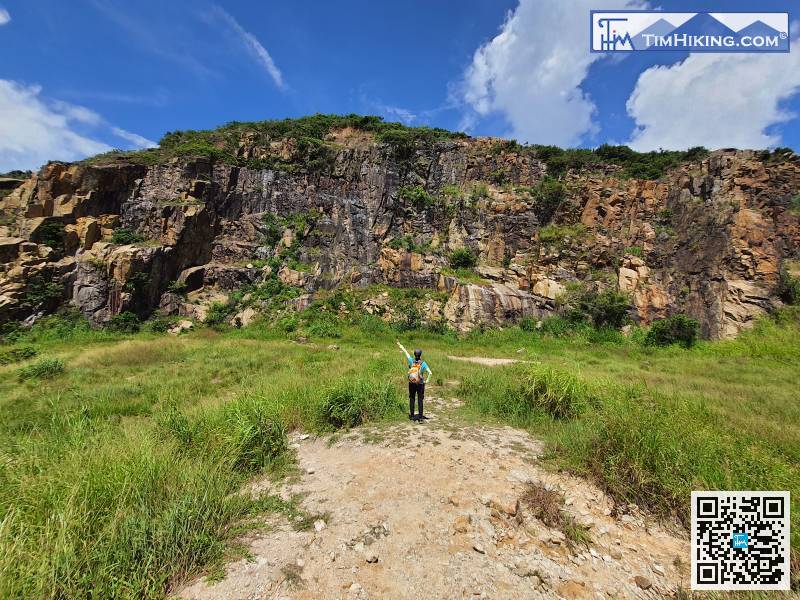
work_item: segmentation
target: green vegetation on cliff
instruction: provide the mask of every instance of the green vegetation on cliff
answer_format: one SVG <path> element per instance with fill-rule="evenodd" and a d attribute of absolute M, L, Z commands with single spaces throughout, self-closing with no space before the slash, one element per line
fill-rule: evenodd
<path fill-rule="evenodd" d="M 331 166 L 337 146 L 327 138 L 333 131 L 349 128 L 373 134 L 377 143 L 384 144 L 397 161 L 408 164 L 419 146 L 447 140 L 468 138 L 467 134 L 428 127 L 411 127 L 395 122 L 387 122 L 378 116 L 316 114 L 306 117 L 248 122 L 234 121 L 212 130 L 189 130 L 169 132 L 162 137 L 157 148 L 134 151 L 111 151 L 85 160 L 91 164 L 107 164 L 118 160 L 147 165 L 157 164 L 175 157 L 201 157 L 234 165 L 258 169 L 267 168 L 289 171 L 316 172 L 324 171 Z M 684 162 L 702 159 L 709 153 L 705 148 L 698 147 L 683 151 L 655 151 L 639 153 L 626 146 L 602 145 L 594 149 L 563 149 L 555 146 L 519 144 L 514 140 L 495 143 L 492 153 L 514 152 L 528 154 L 544 162 L 551 177 L 560 179 L 568 170 L 590 170 L 607 165 L 620 166 L 623 176 L 657 180 L 668 171 Z M 269 143 L 287 139 L 295 140 L 291 158 L 268 152 L 258 156 L 248 156 L 242 153 L 243 144 L 269 150 Z M 537 194 L 548 207 L 562 192 L 551 186 Z M 506 183 L 508 172 L 502 167 L 492 173 L 490 179 L 498 185 Z"/>

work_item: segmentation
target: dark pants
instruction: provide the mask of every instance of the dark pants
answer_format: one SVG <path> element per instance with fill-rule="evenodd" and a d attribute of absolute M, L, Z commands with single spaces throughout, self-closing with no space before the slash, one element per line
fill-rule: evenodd
<path fill-rule="evenodd" d="M 415 395 L 418 403 L 419 416 L 423 416 L 423 405 L 425 386 L 425 382 L 417 383 L 409 382 L 409 396 L 410 416 L 414 416 L 415 400 Z"/>

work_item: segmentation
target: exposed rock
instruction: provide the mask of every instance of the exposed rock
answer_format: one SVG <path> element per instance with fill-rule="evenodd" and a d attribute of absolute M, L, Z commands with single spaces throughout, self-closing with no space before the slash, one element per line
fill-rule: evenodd
<path fill-rule="evenodd" d="M 569 195 L 549 221 L 557 235 L 540 236 L 543 215 L 524 187 L 537 184 L 546 166 L 531 153 L 496 148 L 497 140 L 463 139 L 418 146 L 410 164 L 403 167 L 366 132 L 331 132 L 338 145 L 329 169 L 311 175 L 301 163 L 294 170 L 252 169 L 199 158 L 181 158 L 150 166 L 121 161 L 105 164 L 51 162 L 25 182 L 13 181 L 0 204 L 0 299 L 0 322 L 49 311 L 68 300 L 97 324 L 126 309 L 144 317 L 163 304 L 173 314 L 195 314 L 189 303 L 165 294 L 176 279 L 190 292 L 213 288 L 224 292 L 259 283 L 276 267 L 282 283 L 308 292 L 343 285 L 367 286 L 376 283 L 443 291 L 450 299 L 426 298 L 421 307 L 426 323 L 443 318 L 461 332 L 479 326 L 500 326 L 524 317 L 540 319 L 552 313 L 568 282 L 602 288 L 615 287 L 631 295 L 635 319 L 643 323 L 682 311 L 700 320 L 705 337 L 732 337 L 778 303 L 775 294 L 778 272 L 800 247 L 800 217 L 786 209 L 800 185 L 800 163 L 794 158 L 766 161 L 750 151 L 715 151 L 703 160 L 680 165 L 657 181 L 618 177 L 618 166 L 606 165 L 593 172 L 569 171 L 565 178 Z M 295 140 L 264 140 L 244 132 L 237 149 L 242 160 L 298 157 Z M 468 195 L 480 184 L 482 193 L 436 206 L 415 206 L 398 194 L 398 188 L 420 184 L 436 199 L 447 184 Z M 478 257 L 475 273 L 482 283 L 447 272 L 449 254 L 456 248 L 470 248 Z M 28 285 L 44 280 L 63 288 L 41 307 L 28 303 Z M 134 231 L 144 241 L 119 247 L 106 241 L 119 226 Z M 48 228 L 64 225 L 64 247 L 47 248 L 43 239 Z M 270 214 L 282 225 L 268 241 L 264 216 Z M 371 313 L 391 321 L 391 307 L 370 303 Z M 307 307 L 312 297 L 301 295 L 285 307 L 299 311 Z M 501 170 L 509 185 L 485 184 Z M 270 261 L 270 267 L 255 268 L 256 261 Z"/>
<path fill-rule="evenodd" d="M 186 320 L 181 320 L 176 323 L 167 331 L 173 335 L 178 335 L 186 331 L 193 329 L 193 322 Z"/>

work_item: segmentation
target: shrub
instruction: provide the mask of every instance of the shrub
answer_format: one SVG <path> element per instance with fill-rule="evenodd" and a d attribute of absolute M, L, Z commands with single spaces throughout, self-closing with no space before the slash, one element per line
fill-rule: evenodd
<path fill-rule="evenodd" d="M 612 290 L 607 290 L 599 293 L 592 291 L 584 291 L 576 297 L 574 309 L 580 314 L 584 315 L 596 328 L 608 327 L 619 329 L 628 321 L 629 299 L 625 294 Z"/>
<path fill-rule="evenodd" d="M 22 347 L 13 348 L 0 352 L 0 365 L 4 365 L 22 361 L 36 356 L 38 352 L 34 347 L 28 346 L 20 346 Z"/>
<path fill-rule="evenodd" d="M 536 330 L 536 320 L 530 317 L 524 317 L 520 320 L 519 325 L 520 329 L 527 332 L 532 332 Z"/>
<path fill-rule="evenodd" d="M 550 221 L 558 208 L 566 196 L 567 190 L 565 185 L 553 177 L 546 176 L 532 189 L 532 195 L 536 204 L 536 208 L 539 213 L 539 218 L 541 223 L 546 223 Z"/>
<path fill-rule="evenodd" d="M 153 333 L 166 333 L 174 323 L 174 320 L 169 317 L 157 316 L 147 321 L 146 326 L 147 330 Z"/>
<path fill-rule="evenodd" d="M 36 229 L 34 237 L 36 242 L 46 245 L 56 250 L 61 250 L 64 248 L 65 234 L 65 225 L 59 221 L 47 221 Z"/>
<path fill-rule="evenodd" d="M 682 314 L 679 314 L 660 320 L 653 322 L 650 329 L 647 334 L 644 341 L 646 345 L 665 346 L 677 343 L 686 348 L 693 346 L 697 338 L 699 331 L 699 321 Z"/>
<path fill-rule="evenodd" d="M 477 260 L 475 255 L 471 249 L 467 248 L 459 248 L 452 251 L 449 258 L 450 266 L 455 269 L 472 269 L 476 264 Z"/>
<path fill-rule="evenodd" d="M 122 227 L 114 230 L 112 233 L 111 239 L 113 243 L 123 245 L 132 244 L 144 241 L 144 238 L 133 230 L 129 228 Z"/>
<path fill-rule="evenodd" d="M 134 333 L 140 330 L 140 321 L 138 317 L 135 313 L 128 311 L 124 311 L 111 317 L 106 324 L 106 328 L 111 331 L 126 333 Z"/>
<path fill-rule="evenodd" d="M 203 323 L 210 326 L 217 326 L 225 323 L 228 318 L 236 308 L 225 302 L 212 302 L 209 307 Z"/>
<path fill-rule="evenodd" d="M 317 317 L 309 326 L 308 331 L 312 336 L 326 338 L 338 338 L 342 336 L 338 326 L 331 317 Z"/>
<path fill-rule="evenodd" d="M 187 287 L 187 283 L 184 281 L 175 280 L 170 283 L 167 288 L 168 292 L 178 295 L 183 296 L 186 294 Z"/>
<path fill-rule="evenodd" d="M 282 229 L 279 224 L 276 215 L 268 212 L 263 215 L 262 220 L 265 226 L 262 242 L 264 246 L 270 247 L 275 246 L 282 237 Z"/>
<path fill-rule="evenodd" d="M 796 194 L 791 200 L 789 206 L 789 211 L 794 214 L 800 214 L 800 194 Z"/>
<path fill-rule="evenodd" d="M 422 210 L 434 204 L 434 199 L 422 186 L 418 185 L 410 188 L 405 187 L 398 190 L 398 197 L 411 203 L 417 210 Z"/>
<path fill-rule="evenodd" d="M 318 412 L 318 419 L 323 426 L 337 428 L 350 428 L 361 424 L 367 421 L 402 414 L 404 410 L 402 401 L 395 387 L 387 382 L 381 382 L 369 379 L 357 379 L 347 378 L 339 381 L 325 391 Z"/>
<path fill-rule="evenodd" d="M 793 305 L 800 303 L 800 278 L 794 277 L 785 269 L 780 269 L 778 286 L 776 292 L 779 298 L 785 303 Z"/>
<path fill-rule="evenodd" d="M 24 298 L 26 302 L 34 306 L 47 305 L 54 305 L 62 298 L 64 290 L 63 286 L 59 283 L 47 280 L 40 275 L 35 275 L 28 281 Z"/>
<path fill-rule="evenodd" d="M 63 373 L 65 367 L 63 361 L 59 359 L 42 358 L 34 363 L 20 369 L 18 376 L 20 381 L 32 379 L 49 379 Z"/>

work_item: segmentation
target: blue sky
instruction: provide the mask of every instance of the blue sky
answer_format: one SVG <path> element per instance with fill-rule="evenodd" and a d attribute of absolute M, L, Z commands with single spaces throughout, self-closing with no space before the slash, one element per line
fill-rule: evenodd
<path fill-rule="evenodd" d="M 114 147 L 145 147 L 170 130 L 210 128 L 228 121 L 291 117 L 319 112 L 376 114 L 411 124 L 463 129 L 474 135 L 500 135 L 535 143 L 593 146 L 603 143 L 628 143 L 640 150 L 698 145 L 760 147 L 782 145 L 800 148 L 800 42 L 790 55 L 687 55 L 683 53 L 634 54 L 621 59 L 588 53 L 588 11 L 593 8 L 640 8 L 647 5 L 637 0 L 462 0 L 456 5 L 448 1 L 379 2 L 371 0 L 245 2 L 219 1 L 0 0 L 0 101 L 0 170 L 37 167 L 49 159 L 73 159 Z M 666 1 L 649 4 L 665 10 L 792 11 L 789 2 L 724 0 L 708 2 Z"/>

